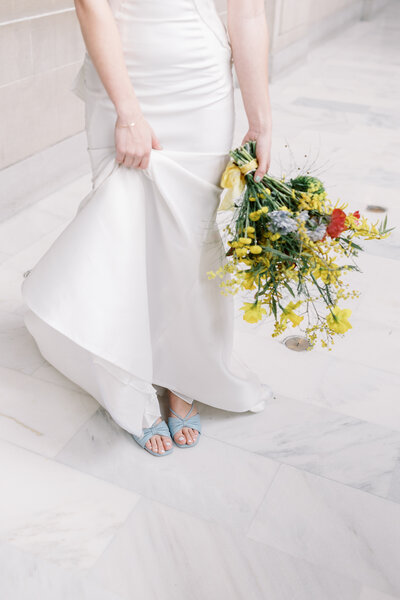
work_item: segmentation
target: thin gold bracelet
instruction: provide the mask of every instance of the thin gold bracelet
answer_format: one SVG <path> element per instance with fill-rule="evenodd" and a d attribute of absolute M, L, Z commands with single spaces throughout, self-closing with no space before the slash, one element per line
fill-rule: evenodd
<path fill-rule="evenodd" d="M 134 122 L 132 122 L 128 124 L 124 124 L 120 125 L 122 124 L 117 125 L 118 128 L 128 127 L 132 127 L 135 126 L 136 123 Z"/>

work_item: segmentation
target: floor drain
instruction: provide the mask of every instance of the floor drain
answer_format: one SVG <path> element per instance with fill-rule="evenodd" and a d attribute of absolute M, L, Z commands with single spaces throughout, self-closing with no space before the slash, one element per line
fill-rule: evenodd
<path fill-rule="evenodd" d="M 23 276 L 24 278 L 28 277 L 31 273 L 31 270 L 26 270 L 28 271 L 24 272 Z"/>
<path fill-rule="evenodd" d="M 305 337 L 301 336 L 288 336 L 283 342 L 287 348 L 298 352 L 307 350 L 310 345 L 310 344 L 309 340 Z"/>
<path fill-rule="evenodd" d="M 387 208 L 383 206 L 370 204 L 372 205 L 367 205 L 366 209 L 371 212 L 382 213 L 387 211 Z"/>

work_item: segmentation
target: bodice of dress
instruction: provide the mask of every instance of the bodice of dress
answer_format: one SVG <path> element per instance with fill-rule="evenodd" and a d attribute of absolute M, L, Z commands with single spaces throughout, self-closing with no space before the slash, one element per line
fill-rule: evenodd
<path fill-rule="evenodd" d="M 143 110 L 148 117 L 154 118 L 158 115 L 202 107 L 230 96 L 232 89 L 232 54 L 226 29 L 218 14 L 213 0 L 108 0 L 120 33 L 124 54 L 125 63 Z M 72 90 L 84 100 L 97 100 L 111 105 L 100 79 L 87 52 L 84 63 L 73 84 Z"/>
<path fill-rule="evenodd" d="M 217 12 L 214 0 L 108 0 L 114 15 L 120 19 L 124 14 L 133 16 L 137 19 L 158 22 L 163 21 L 170 22 L 188 19 L 191 13 L 201 19 L 206 27 L 213 32 L 216 37 L 225 48 L 230 49 L 229 41 L 227 31 Z"/>

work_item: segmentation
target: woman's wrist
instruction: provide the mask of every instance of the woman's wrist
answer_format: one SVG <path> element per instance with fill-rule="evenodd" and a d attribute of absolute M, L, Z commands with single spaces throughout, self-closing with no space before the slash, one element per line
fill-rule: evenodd
<path fill-rule="evenodd" d="M 134 121 L 138 121 L 143 115 L 140 109 L 141 108 L 133 108 L 133 110 L 131 106 L 130 110 L 129 108 L 125 109 L 117 109 L 117 118 L 118 122 L 125 123 L 129 123 Z"/>
<path fill-rule="evenodd" d="M 115 106 L 118 119 L 122 122 L 129 122 L 137 120 L 142 116 L 142 112 L 138 101 L 136 97 L 132 97 L 116 103 Z"/>
<path fill-rule="evenodd" d="M 249 131 L 259 135 L 262 134 L 270 134 L 272 129 L 272 125 L 271 121 L 250 121 L 249 119 L 248 124 Z"/>
<path fill-rule="evenodd" d="M 252 114 L 248 115 L 248 119 L 249 127 L 252 131 L 259 133 L 269 133 L 272 128 L 272 123 L 271 112 L 270 111 L 260 114 L 256 115 Z"/>

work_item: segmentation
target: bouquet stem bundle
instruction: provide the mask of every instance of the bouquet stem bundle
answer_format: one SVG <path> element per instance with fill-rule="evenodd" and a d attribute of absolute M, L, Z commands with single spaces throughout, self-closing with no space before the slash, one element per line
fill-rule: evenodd
<path fill-rule="evenodd" d="M 245 321 L 255 323 L 272 315 L 274 319 L 273 337 L 283 334 L 289 324 L 299 326 L 306 319 L 305 334 L 309 340 L 309 350 L 320 340 L 322 347 L 329 347 L 337 334 L 343 334 L 352 327 L 348 319 L 352 310 L 338 306 L 343 301 L 358 296 L 359 292 L 349 289 L 342 279 L 349 270 L 360 270 L 354 262 L 345 262 L 356 257 L 362 248 L 355 240 L 383 239 L 390 235 L 386 217 L 381 224 L 370 224 L 359 212 L 345 213 L 346 204 L 340 206 L 329 201 L 323 184 L 318 178 L 308 175 L 301 175 L 287 182 L 267 174 L 259 183 L 255 181 L 253 175 L 258 165 L 256 157 L 256 141 L 251 141 L 230 152 L 231 159 L 221 177 L 221 186 L 226 189 L 219 210 L 234 210 L 232 221 L 226 227 L 227 261 L 216 271 L 208 271 L 209 278 L 221 277 L 222 294 L 244 292 L 251 297 L 251 302 L 245 302 L 241 308 Z"/>

